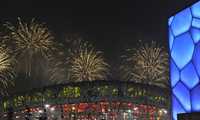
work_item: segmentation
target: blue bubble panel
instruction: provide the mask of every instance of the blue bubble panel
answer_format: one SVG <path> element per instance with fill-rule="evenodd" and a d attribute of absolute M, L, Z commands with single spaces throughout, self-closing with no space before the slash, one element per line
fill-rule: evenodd
<path fill-rule="evenodd" d="M 197 19 L 193 18 L 192 22 L 192 26 L 196 28 L 200 28 L 200 19 Z"/>
<path fill-rule="evenodd" d="M 194 47 L 193 39 L 192 38 L 190 34 L 189 33 L 185 33 L 177 37 L 176 38 L 173 43 L 173 48 L 171 54 L 172 57 L 179 69 L 182 69 L 191 59 L 193 55 Z"/>
<path fill-rule="evenodd" d="M 191 6 L 174 15 L 168 19 L 168 32 L 170 59 L 170 80 L 172 91 L 172 112 L 173 120 L 177 120 L 177 113 L 181 113 L 200 112 L 200 1 L 198 1 L 198 2 Z"/>
<path fill-rule="evenodd" d="M 172 59 L 170 62 L 170 68 L 171 68 L 170 72 L 171 86 L 174 87 L 179 80 L 180 78 L 179 71 L 177 67 L 173 61 Z"/>
<path fill-rule="evenodd" d="M 169 46 L 171 51 L 172 49 L 174 38 L 173 34 L 170 28 L 169 31 Z"/>
<path fill-rule="evenodd" d="M 194 49 L 193 62 L 195 67 L 198 74 L 200 75 L 200 42 L 198 45 L 197 43 L 195 50 Z"/>
<path fill-rule="evenodd" d="M 200 85 L 197 86 L 193 89 L 191 93 L 192 105 L 192 111 L 198 112 L 199 110 L 200 112 Z"/>
<path fill-rule="evenodd" d="M 191 8 L 192 14 L 194 17 L 200 18 L 200 11 L 199 13 L 200 9 L 200 2 L 195 3 L 194 6 L 193 4 Z"/>
<path fill-rule="evenodd" d="M 168 21 L 168 25 L 170 26 L 174 18 L 174 16 L 173 16 L 171 17 L 170 17 Z"/>
<path fill-rule="evenodd" d="M 198 43 L 200 39 L 200 29 L 195 28 L 191 28 L 191 34 L 193 39 L 195 43 Z"/>
<path fill-rule="evenodd" d="M 185 113 L 185 111 L 181 104 L 179 102 L 174 95 L 173 97 L 172 95 L 172 108 L 173 114 L 172 112 L 173 120 L 177 120 L 177 115 L 181 113 Z"/>
<path fill-rule="evenodd" d="M 173 93 L 176 97 L 187 112 L 190 112 L 191 110 L 190 95 L 190 93 L 187 87 L 186 88 L 182 82 L 178 82 L 177 84 L 173 89 Z"/>
<path fill-rule="evenodd" d="M 181 72 L 181 79 L 184 84 L 190 89 L 192 89 L 195 85 L 196 87 L 197 83 L 199 83 L 199 81 L 198 74 L 197 74 L 195 69 L 192 63 L 188 64 Z"/>
<path fill-rule="evenodd" d="M 188 31 L 191 25 L 192 17 L 190 9 L 188 9 L 190 8 L 186 9 L 174 16 L 176 17 L 173 18 L 173 22 L 171 24 L 171 28 L 175 36 L 177 36 L 183 33 Z"/>

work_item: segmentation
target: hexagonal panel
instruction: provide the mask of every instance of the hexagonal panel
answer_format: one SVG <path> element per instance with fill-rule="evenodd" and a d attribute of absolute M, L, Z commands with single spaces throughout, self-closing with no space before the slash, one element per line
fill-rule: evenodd
<path fill-rule="evenodd" d="M 177 120 L 177 114 L 181 113 L 185 113 L 185 110 L 184 109 L 176 98 L 177 97 L 172 96 L 172 104 L 173 108 L 172 106 L 173 115 L 171 116 L 173 116 L 173 120 Z"/>
<path fill-rule="evenodd" d="M 169 43 L 170 51 L 172 49 L 174 38 L 173 34 L 170 28 L 169 30 Z"/>
<path fill-rule="evenodd" d="M 168 20 L 168 25 L 170 26 L 174 18 L 174 16 L 171 16 Z"/>
<path fill-rule="evenodd" d="M 196 17 L 200 18 L 200 11 L 199 13 L 200 9 L 200 2 L 195 3 L 194 6 L 193 4 L 191 8 L 192 14 L 195 18 Z"/>
<path fill-rule="evenodd" d="M 174 61 L 180 70 L 181 69 L 191 60 L 193 54 L 194 48 L 194 46 L 193 39 L 192 39 L 190 34 L 189 33 L 185 33 L 181 35 L 176 38 L 173 43 L 173 47 L 172 50 L 171 55 Z"/>
<path fill-rule="evenodd" d="M 179 74 L 179 70 L 178 69 L 172 59 L 170 62 L 170 68 L 171 68 L 170 72 L 171 86 L 174 87 L 179 80 L 180 76 Z"/>
<path fill-rule="evenodd" d="M 195 67 L 198 74 L 200 75 L 200 43 L 196 45 L 194 52 L 193 59 L 193 63 Z"/>
<path fill-rule="evenodd" d="M 195 86 L 196 86 L 199 81 L 199 79 L 195 69 L 192 63 L 188 64 L 181 72 L 181 81 L 190 89 L 191 89 Z"/>
<path fill-rule="evenodd" d="M 180 102 L 186 111 L 189 112 L 191 111 L 190 95 L 190 93 L 188 89 L 186 88 L 182 82 L 178 82 L 177 84 L 173 89 L 173 93 Z"/>
<path fill-rule="evenodd" d="M 195 43 L 198 43 L 200 39 L 200 30 L 196 28 L 191 28 L 191 34 L 193 39 Z"/>
<path fill-rule="evenodd" d="M 192 105 L 192 110 L 195 111 L 200 111 L 200 85 L 197 86 L 193 89 L 191 93 Z"/>
<path fill-rule="evenodd" d="M 192 22 L 192 26 L 196 28 L 200 28 L 200 19 L 193 18 Z"/>
<path fill-rule="evenodd" d="M 191 25 L 192 17 L 190 9 L 188 9 L 190 8 L 186 9 L 176 15 L 175 16 L 172 23 L 171 24 L 171 28 L 175 36 L 177 36 L 183 33 L 188 31 Z"/>

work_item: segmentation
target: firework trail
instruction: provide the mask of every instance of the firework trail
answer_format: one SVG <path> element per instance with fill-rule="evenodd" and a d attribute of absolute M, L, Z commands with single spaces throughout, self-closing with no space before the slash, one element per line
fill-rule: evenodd
<path fill-rule="evenodd" d="M 18 68 L 21 70 L 17 70 L 23 73 L 25 72 L 26 76 L 31 76 L 32 72 L 32 70 L 36 67 L 43 66 L 41 65 L 45 63 L 36 63 L 39 62 L 42 58 L 46 59 L 50 51 L 54 49 L 54 41 L 53 43 L 54 38 L 53 36 L 46 26 L 43 24 L 38 23 L 34 21 L 34 19 L 29 23 L 22 22 L 20 18 L 18 18 L 18 21 L 16 25 L 14 25 L 10 23 L 6 23 L 5 26 L 7 33 L 5 37 L 6 41 L 4 43 L 8 45 L 6 46 L 11 46 L 15 53 L 16 57 L 21 64 L 20 64 Z"/>
<path fill-rule="evenodd" d="M 107 78 L 108 70 L 109 65 L 105 62 L 101 54 L 101 52 L 96 51 L 92 49 L 84 48 L 86 49 L 81 49 L 74 53 L 73 53 L 72 57 L 70 61 L 70 66 L 71 64 L 70 71 L 71 79 L 75 81 L 79 81 L 90 80 L 88 81 L 97 80 L 105 80 Z"/>
<path fill-rule="evenodd" d="M 127 50 L 125 55 L 122 56 L 123 60 L 123 63 L 120 68 L 123 72 L 122 74 L 122 78 L 126 80 L 134 80 L 137 82 L 139 82 L 147 84 L 152 84 L 160 86 L 166 86 L 168 83 L 168 59 L 168 54 L 165 49 L 159 46 L 154 42 L 150 43 L 152 44 L 145 44 L 135 49 L 129 49 Z"/>
<path fill-rule="evenodd" d="M 13 57 L 12 58 L 10 54 L 11 52 L 7 49 L 0 47 L 0 93 L 1 95 L 5 95 L 7 92 L 7 88 L 10 86 L 14 85 L 14 83 L 13 79 L 15 76 L 14 66 L 16 62 L 14 58 Z"/>

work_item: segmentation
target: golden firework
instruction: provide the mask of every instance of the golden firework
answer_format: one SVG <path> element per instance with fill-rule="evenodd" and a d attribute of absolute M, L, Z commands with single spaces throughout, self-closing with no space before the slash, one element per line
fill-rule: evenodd
<path fill-rule="evenodd" d="M 161 86 L 165 86 L 168 85 L 168 54 L 166 50 L 162 47 L 161 47 L 154 42 L 150 43 L 152 44 L 145 44 L 135 49 L 129 49 L 127 50 L 127 54 L 123 56 L 124 60 L 124 61 L 121 67 L 121 70 L 124 71 L 123 74 L 123 79 L 130 80 L 134 80 L 137 82 L 148 84 L 152 84 Z"/>
<path fill-rule="evenodd" d="M 12 57 L 11 56 L 9 53 L 10 53 L 9 50 L 5 49 L 1 47 L 0 48 L 0 92 L 2 95 L 6 93 L 7 93 L 7 89 L 10 85 L 14 85 L 13 79 L 15 75 L 14 69 L 15 59 Z"/>
<path fill-rule="evenodd" d="M 6 23 L 5 25 L 6 31 L 8 31 L 7 35 L 5 37 L 7 41 L 5 43 L 12 47 L 14 50 L 18 60 L 22 63 L 23 61 L 23 65 L 19 65 L 21 69 L 22 70 L 26 72 L 26 75 L 30 76 L 32 68 L 32 62 L 37 61 L 34 59 L 38 58 L 41 59 L 41 57 L 45 57 L 48 56 L 49 51 L 53 49 L 54 49 L 54 44 L 53 40 L 54 38 L 53 36 L 47 27 L 43 24 L 38 23 L 34 21 L 34 19 L 29 23 L 22 22 L 20 18 L 18 18 L 18 22 L 17 25 L 13 25 L 10 23 Z"/>
<path fill-rule="evenodd" d="M 80 44 L 79 48 L 71 52 L 71 55 L 69 59 L 69 72 L 70 78 L 74 81 L 82 81 L 86 80 L 90 81 L 95 80 L 105 80 L 107 77 L 109 70 L 109 66 L 105 61 L 101 53 L 102 52 L 96 51 L 92 48 L 90 47 L 92 46 L 85 42 L 81 44 Z"/>

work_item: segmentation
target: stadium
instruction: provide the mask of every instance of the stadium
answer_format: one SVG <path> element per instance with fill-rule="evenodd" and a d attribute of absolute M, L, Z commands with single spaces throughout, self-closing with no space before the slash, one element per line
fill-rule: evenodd
<path fill-rule="evenodd" d="M 1 120 L 6 120 L 10 119 L 19 120 L 25 119 L 30 120 L 41 120 L 45 119 L 52 120 L 166 120 L 170 118 L 170 110 L 169 106 L 170 102 L 169 100 L 170 94 L 168 89 L 164 89 L 156 86 L 150 85 L 146 85 L 132 82 L 120 81 L 104 81 L 86 81 L 74 83 L 63 84 L 51 86 L 39 89 L 35 89 L 22 93 L 16 93 L 8 97 L 4 97 L 1 102 L 1 114 Z"/>

